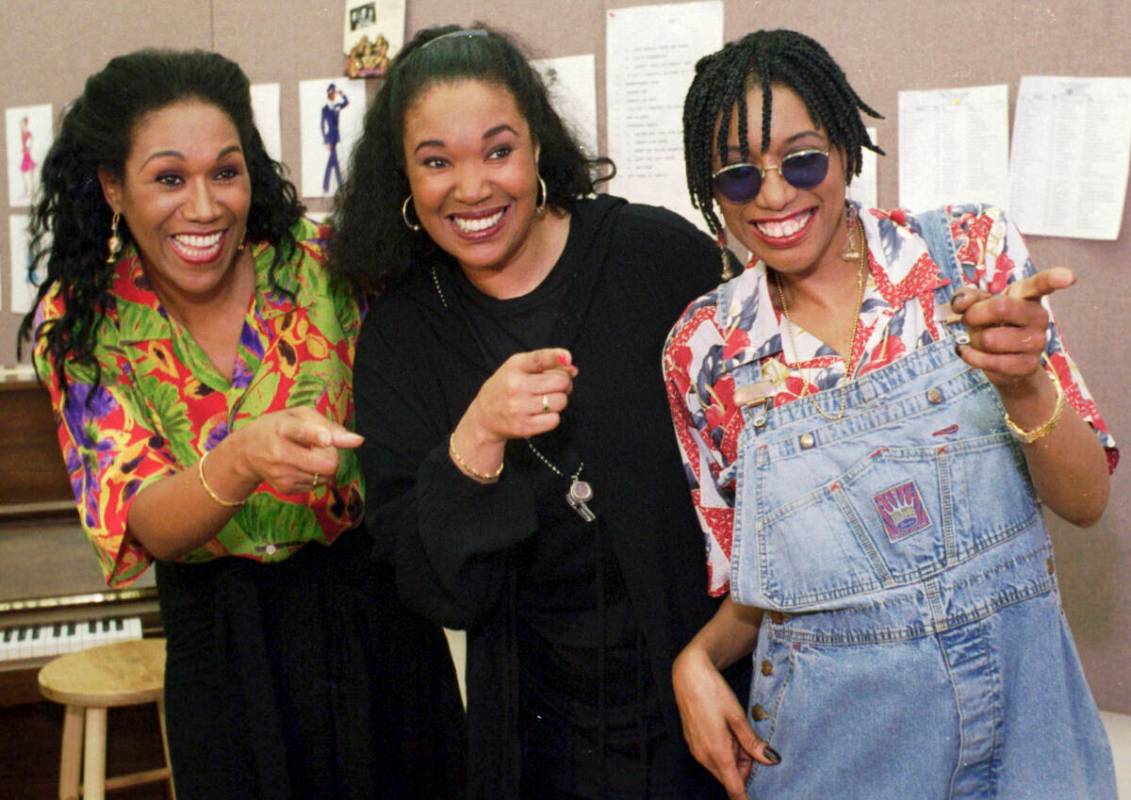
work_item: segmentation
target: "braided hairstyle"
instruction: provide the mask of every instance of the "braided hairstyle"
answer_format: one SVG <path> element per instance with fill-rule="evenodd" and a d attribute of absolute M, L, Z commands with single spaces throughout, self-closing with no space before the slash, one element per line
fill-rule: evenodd
<path fill-rule="evenodd" d="M 692 205 L 701 211 L 712 233 L 719 236 L 725 228 L 713 209 L 712 157 L 715 152 L 727 156 L 727 137 L 732 115 L 737 114 L 739 145 L 743 160 L 749 160 L 746 96 L 751 87 L 758 86 L 762 93 L 762 152 L 769 148 L 773 85 L 784 86 L 798 93 L 813 121 L 827 132 L 830 142 L 843 151 L 847 180 L 860 172 L 863 147 L 882 155 L 883 151 L 870 140 L 860 116 L 861 111 L 875 118 L 883 118 L 855 93 L 842 70 L 820 43 L 798 32 L 787 30 L 761 30 L 748 35 L 697 61 L 694 78 L 685 100 L 683 119 L 686 174 Z"/>
<path fill-rule="evenodd" d="M 332 275 L 366 291 L 382 292 L 408 276 L 412 268 L 451 260 L 426 233 L 408 230 L 401 214 L 402 204 L 411 191 L 406 175 L 403 139 L 405 115 L 415 102 L 433 85 L 472 79 L 501 87 L 511 94 L 540 148 L 538 169 L 547 186 L 547 204 L 559 210 L 572 210 L 577 199 L 594 193 L 596 184 L 612 176 L 595 177 L 601 168 L 613 169 L 610 159 L 587 157 L 549 100 L 546 84 L 511 37 L 476 22 L 469 30 L 451 24 L 419 31 L 392 61 L 385 80 L 365 118 L 363 134 L 352 155 L 349 175 L 338 194 L 329 249 L 329 265 Z"/>
<path fill-rule="evenodd" d="M 115 269 L 105 264 L 112 212 L 104 197 L 98 177 L 100 168 L 121 181 L 136 128 L 146 115 L 181 101 L 199 100 L 217 107 L 230 119 L 238 133 L 251 183 L 251 200 L 246 232 L 249 241 L 269 241 L 276 249 L 269 276 L 273 286 L 286 294 L 275 275 L 297 245 L 291 230 L 304 211 L 294 186 L 284 177 L 283 166 L 270 158 L 253 121 L 248 78 L 236 63 L 214 52 L 145 49 L 111 59 L 104 69 L 88 78 L 81 96 L 71 104 L 62 119 L 60 133 L 43 161 L 41 185 L 43 192 L 32 208 L 29 278 L 42 277 L 36 301 L 57 290 L 65 306 L 60 318 L 37 326 L 35 309 L 23 319 L 18 333 L 19 351 L 30 338 L 43 339 L 62 392 L 67 392 L 64 361 L 93 369 L 95 386 L 101 377 L 94 355 L 100 323 L 113 302 L 110 289 Z M 118 232 L 123 244 L 134 241 L 125 218 Z"/>

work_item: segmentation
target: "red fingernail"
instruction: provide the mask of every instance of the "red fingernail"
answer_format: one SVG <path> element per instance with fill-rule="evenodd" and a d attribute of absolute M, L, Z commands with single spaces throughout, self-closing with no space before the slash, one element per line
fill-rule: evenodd
<path fill-rule="evenodd" d="M 558 359 L 562 366 L 569 366 L 570 363 L 568 354 L 559 354 Z"/>

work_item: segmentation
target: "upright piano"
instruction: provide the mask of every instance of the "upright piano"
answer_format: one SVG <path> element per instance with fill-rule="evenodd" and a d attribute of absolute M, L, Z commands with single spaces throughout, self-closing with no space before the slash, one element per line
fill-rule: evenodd
<path fill-rule="evenodd" d="M 90 544 L 81 530 L 69 481 L 59 450 L 55 422 L 46 390 L 28 370 L 0 371 L 0 741 L 0 798 L 53 796 L 57 776 L 62 708 L 43 702 L 37 687 L 38 668 L 58 654 L 127 638 L 161 635 L 152 570 L 128 589 L 108 589 Z M 122 709 L 122 714 L 111 714 L 111 737 L 135 742 L 108 753 L 111 770 L 117 761 L 127 772 L 134 761 L 161 763 L 155 711 Z M 115 715 L 131 730 L 115 734 Z M 142 752 L 113 752 L 133 748 Z"/>

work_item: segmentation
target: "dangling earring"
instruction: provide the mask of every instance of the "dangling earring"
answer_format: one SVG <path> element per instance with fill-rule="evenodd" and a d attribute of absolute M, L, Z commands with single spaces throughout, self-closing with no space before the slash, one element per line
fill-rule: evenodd
<path fill-rule="evenodd" d="M 727 236 L 724 228 L 717 236 L 716 242 L 720 249 L 722 265 L 721 277 L 724 282 L 729 281 L 735 274 L 732 269 L 732 257 L 727 246 Z"/>
<path fill-rule="evenodd" d="M 111 234 L 107 241 L 108 254 L 105 263 L 110 264 L 116 263 L 118 254 L 122 248 L 122 241 L 118 233 L 118 228 L 121 216 L 120 212 L 114 212 L 111 225 Z"/>
<path fill-rule="evenodd" d="M 536 215 L 541 216 L 545 213 L 548 200 L 548 192 L 546 184 L 540 173 L 537 176 L 538 180 L 538 184 L 540 191 L 540 198 L 537 202 L 535 207 Z"/>
<path fill-rule="evenodd" d="M 404 224 L 411 230 L 415 232 L 420 231 L 422 226 L 418 223 L 414 223 L 409 220 L 408 213 L 409 204 L 412 200 L 411 192 L 405 199 L 402 205 L 401 211 Z"/>
<path fill-rule="evenodd" d="M 860 256 L 858 237 L 859 235 L 859 221 L 856 206 L 850 203 L 846 203 L 846 211 L 847 245 L 841 256 L 845 261 L 856 261 Z"/>

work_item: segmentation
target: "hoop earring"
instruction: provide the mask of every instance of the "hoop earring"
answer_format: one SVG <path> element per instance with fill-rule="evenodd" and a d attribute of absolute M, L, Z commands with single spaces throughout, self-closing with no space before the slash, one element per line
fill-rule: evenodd
<path fill-rule="evenodd" d="M 107 264 L 112 264 L 116 263 L 118 254 L 122 248 L 122 241 L 118 232 L 118 228 L 121 217 L 120 212 L 114 212 L 111 224 L 111 234 L 107 241 L 108 255 L 105 262 Z"/>
<path fill-rule="evenodd" d="M 735 274 L 732 268 L 732 259 L 727 246 L 727 237 L 725 229 L 717 235 L 716 242 L 720 249 L 722 265 L 721 277 L 723 282 L 729 281 Z"/>
<path fill-rule="evenodd" d="M 846 202 L 847 246 L 840 256 L 847 261 L 855 261 L 860 258 L 859 243 L 858 238 L 861 234 L 857 210 L 855 205 Z"/>
<path fill-rule="evenodd" d="M 401 212 L 404 223 L 411 231 L 416 232 L 420 231 L 423 227 L 418 223 L 414 223 L 409 220 L 408 213 L 409 204 L 412 200 L 411 192 L 405 199 L 402 205 Z"/>
<path fill-rule="evenodd" d="M 546 184 L 539 172 L 537 175 L 538 185 L 540 190 L 541 198 L 536 204 L 535 211 L 538 216 L 544 215 L 548 200 L 548 192 Z"/>

